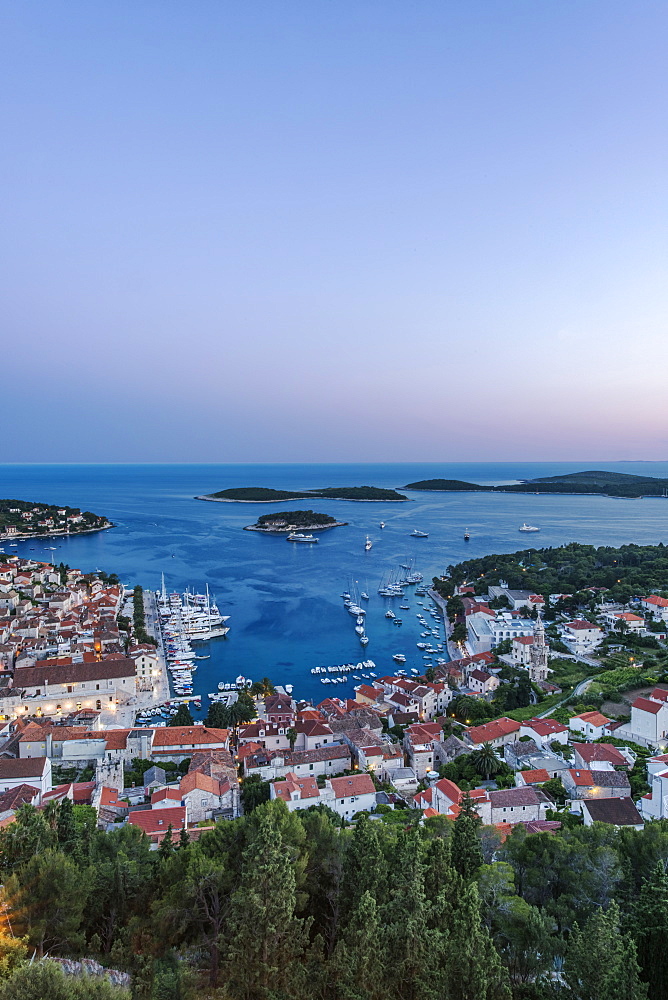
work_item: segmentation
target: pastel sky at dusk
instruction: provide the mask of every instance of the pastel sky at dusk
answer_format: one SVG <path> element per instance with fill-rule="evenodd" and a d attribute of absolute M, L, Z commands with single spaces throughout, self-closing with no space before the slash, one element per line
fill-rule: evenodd
<path fill-rule="evenodd" d="M 14 416 L 0 441 L 0 461 L 424 461 L 668 459 L 666 364 L 668 360 L 667 189 L 668 4 L 649 0 L 238 0 L 6 1 L 0 5 L 1 362 L 4 411 Z"/>

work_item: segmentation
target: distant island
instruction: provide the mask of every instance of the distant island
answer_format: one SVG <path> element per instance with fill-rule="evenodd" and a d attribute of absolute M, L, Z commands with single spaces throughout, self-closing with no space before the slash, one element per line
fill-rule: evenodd
<path fill-rule="evenodd" d="M 86 511 L 82 512 L 79 508 L 12 499 L 0 499 L 0 542 L 31 538 L 81 534 L 113 527 L 112 523 L 105 517 Z"/>
<path fill-rule="evenodd" d="M 569 494 L 581 494 L 628 498 L 653 497 L 668 497 L 668 479 L 601 471 L 587 471 L 563 475 L 525 480 L 516 484 L 498 486 L 482 485 L 457 480 L 439 479 L 424 480 L 409 484 L 403 488 L 412 490 L 453 492 L 458 491 Z"/>
<path fill-rule="evenodd" d="M 403 501 L 408 502 L 408 498 L 394 490 L 365 486 L 360 487 L 335 487 L 316 490 L 292 490 L 286 491 L 260 487 L 233 488 L 206 495 L 198 496 L 194 499 L 218 502 L 232 502 L 265 503 L 295 500 L 328 499 L 336 500 L 385 502 Z"/>
<path fill-rule="evenodd" d="M 255 524 L 247 526 L 243 530 L 256 531 L 271 534 L 289 533 L 296 530 L 320 531 L 339 526 L 344 526 L 347 522 L 342 522 L 329 515 L 308 510 L 295 511 L 267 514 L 260 516 Z"/>

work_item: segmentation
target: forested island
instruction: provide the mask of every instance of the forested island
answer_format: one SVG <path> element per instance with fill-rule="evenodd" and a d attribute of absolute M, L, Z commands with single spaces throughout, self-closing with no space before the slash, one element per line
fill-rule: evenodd
<path fill-rule="evenodd" d="M 0 541 L 83 533 L 105 529 L 113 526 L 106 517 L 64 505 L 56 505 L 39 502 L 10 499 L 0 499 Z"/>
<path fill-rule="evenodd" d="M 358 501 L 408 501 L 407 497 L 393 489 L 385 489 L 368 486 L 353 487 L 333 487 L 316 490 L 278 490 L 262 487 L 231 488 L 207 495 L 198 496 L 194 499 L 223 502 L 276 502 L 294 500 L 324 499 Z"/>
<path fill-rule="evenodd" d="M 339 526 L 344 526 L 347 522 L 341 522 L 329 515 L 308 510 L 284 512 L 261 515 L 254 524 L 247 526 L 243 530 L 256 531 L 273 534 L 289 533 L 297 529 L 301 530 L 320 531 Z"/>
<path fill-rule="evenodd" d="M 511 589 L 529 590 L 544 596 L 557 593 L 576 593 L 586 588 L 602 588 L 609 591 L 612 599 L 622 601 L 639 592 L 668 591 L 668 548 L 662 544 L 654 546 L 625 545 L 617 548 L 605 546 L 598 547 L 576 543 L 571 543 L 562 547 L 521 550 L 511 554 L 493 554 L 467 560 L 448 567 L 446 580 L 438 580 L 434 583 L 442 593 L 450 595 L 456 586 L 468 580 L 478 594 L 486 594 L 490 586 L 497 586 L 500 580 L 505 580 Z"/>
<path fill-rule="evenodd" d="M 668 497 L 668 479 L 602 471 L 587 471 L 557 476 L 526 480 L 514 484 L 494 486 L 477 484 L 459 480 L 439 479 L 422 480 L 406 485 L 405 489 L 425 491 L 450 492 L 460 491 L 571 494 L 597 495 L 628 498 L 653 497 Z"/>

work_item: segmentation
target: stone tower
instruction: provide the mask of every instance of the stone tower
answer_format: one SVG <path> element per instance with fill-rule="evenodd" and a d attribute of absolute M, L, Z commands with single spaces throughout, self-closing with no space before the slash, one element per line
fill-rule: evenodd
<path fill-rule="evenodd" d="M 529 675 L 532 682 L 546 681 L 548 674 L 548 658 L 549 650 L 545 640 L 545 633 L 541 615 L 541 611 L 539 607 L 534 632 L 534 640 L 530 648 L 530 658 Z"/>

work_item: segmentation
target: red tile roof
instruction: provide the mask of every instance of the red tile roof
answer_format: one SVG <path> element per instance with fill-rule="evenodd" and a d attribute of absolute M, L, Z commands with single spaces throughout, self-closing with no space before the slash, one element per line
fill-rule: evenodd
<path fill-rule="evenodd" d="M 502 717 L 489 723 L 468 729 L 468 735 L 474 744 L 480 744 L 493 741 L 520 730 L 520 723 L 506 717 Z"/>
<path fill-rule="evenodd" d="M 335 798 L 344 798 L 352 796 L 357 796 L 369 793 L 375 793 L 375 786 L 370 775 L 366 774 L 358 774 L 352 776 L 331 778 L 330 782 L 335 794 Z"/>
<path fill-rule="evenodd" d="M 579 719 L 586 723 L 598 728 L 608 725 L 611 720 L 606 717 L 601 713 L 596 711 L 590 711 L 574 716 L 573 719 Z"/>
<path fill-rule="evenodd" d="M 549 780 L 549 775 L 546 769 L 539 769 L 529 770 L 518 772 L 520 773 L 525 784 L 529 785 L 534 784 L 543 783 Z"/>
<path fill-rule="evenodd" d="M 636 709 L 656 715 L 664 707 L 663 703 L 650 700 L 639 696 L 632 704 L 632 708 Z"/>
<path fill-rule="evenodd" d="M 139 826 L 147 836 L 162 839 L 171 824 L 173 833 L 178 833 L 186 826 L 186 808 L 181 806 L 162 809 L 136 810 L 129 812 L 128 823 Z"/>

